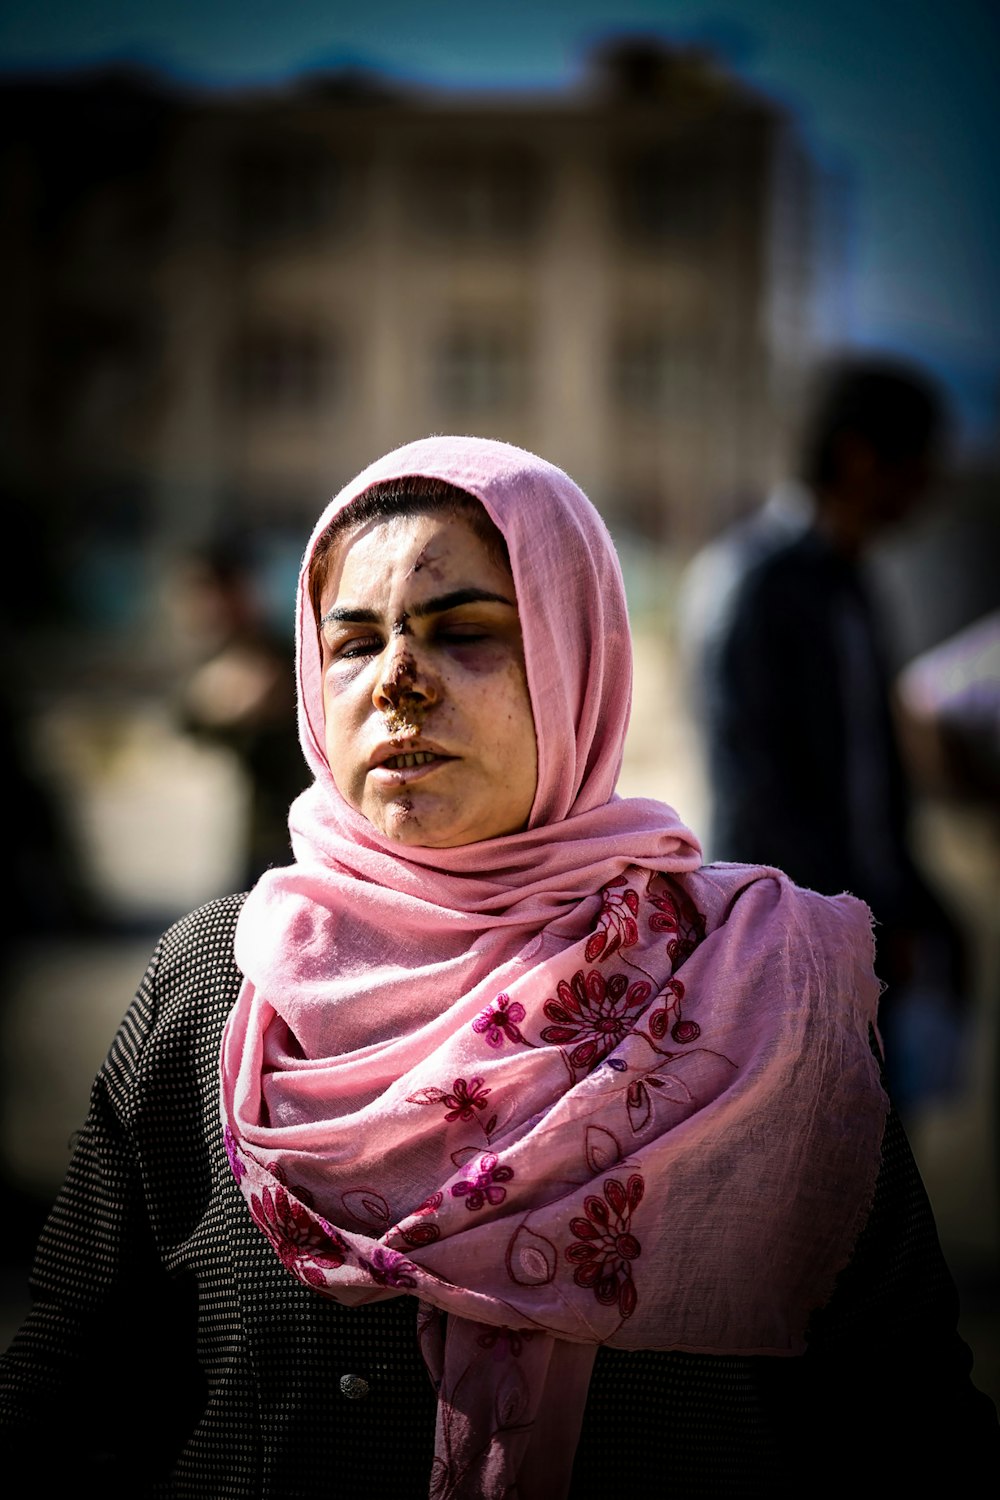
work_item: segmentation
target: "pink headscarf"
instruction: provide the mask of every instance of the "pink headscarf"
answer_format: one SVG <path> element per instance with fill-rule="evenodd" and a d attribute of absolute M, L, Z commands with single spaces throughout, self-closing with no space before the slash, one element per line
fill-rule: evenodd
<path fill-rule="evenodd" d="M 332 501 L 314 529 L 299 582 L 298 619 L 299 735 L 315 780 L 290 811 L 294 865 L 267 873 L 247 898 L 237 930 L 236 955 L 246 978 L 222 1042 L 222 1109 L 229 1160 L 256 1221 L 290 1272 L 321 1293 L 351 1304 L 407 1293 L 420 1298 L 423 1349 L 440 1394 L 432 1493 L 471 1497 L 565 1495 L 596 1345 L 787 1355 L 801 1352 L 809 1313 L 826 1300 L 864 1222 L 874 1190 L 885 1105 L 867 1038 L 877 1001 L 868 910 L 847 895 L 832 900 L 799 890 L 777 872 L 734 866 L 702 867 L 698 843 L 667 806 L 615 795 L 631 698 L 631 647 L 620 567 L 605 526 L 588 500 L 560 469 L 505 443 L 453 437 L 414 442 L 371 465 Z M 402 848 L 385 839 L 338 794 L 325 758 L 320 653 L 308 590 L 308 558 L 333 516 L 376 482 L 417 475 L 441 478 L 477 497 L 505 537 L 512 563 L 538 747 L 538 790 L 526 831 L 452 849 Z"/>

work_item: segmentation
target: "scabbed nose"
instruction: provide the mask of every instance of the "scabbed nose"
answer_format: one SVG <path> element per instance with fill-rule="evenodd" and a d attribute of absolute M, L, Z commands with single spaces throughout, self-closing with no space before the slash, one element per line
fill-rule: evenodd
<path fill-rule="evenodd" d="M 405 710 L 423 712 L 437 701 L 438 693 L 431 674 L 420 665 L 409 644 L 404 644 L 392 652 L 386 652 L 383 658 L 383 667 L 373 695 L 374 704 L 380 711 Z"/>

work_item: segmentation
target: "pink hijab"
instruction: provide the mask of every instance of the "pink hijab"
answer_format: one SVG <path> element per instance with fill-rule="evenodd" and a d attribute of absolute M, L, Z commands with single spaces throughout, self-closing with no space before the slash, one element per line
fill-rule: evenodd
<path fill-rule="evenodd" d="M 321 515 L 302 565 L 297 618 L 300 738 L 315 781 L 290 810 L 294 865 L 268 872 L 249 895 L 237 928 L 236 955 L 246 979 L 223 1036 L 222 1109 L 227 1153 L 252 1215 L 289 1271 L 318 1292 L 350 1304 L 406 1294 L 419 1298 L 422 1348 L 440 1397 L 431 1493 L 459 1497 L 566 1495 L 596 1346 L 783 1355 L 802 1352 L 809 1313 L 826 1301 L 871 1206 L 886 1105 L 867 1040 L 877 1001 L 869 915 L 859 902 L 801 891 L 775 870 L 702 865 L 698 843 L 666 805 L 615 796 L 631 699 L 631 647 L 620 567 L 606 528 L 587 498 L 560 469 L 502 442 L 452 437 L 421 440 L 385 456 L 350 483 Z M 443 478 L 479 499 L 508 542 L 538 744 L 539 786 L 525 832 L 446 850 L 395 847 L 340 798 L 325 760 L 320 655 L 308 591 L 308 558 L 334 515 L 376 482 L 415 475 Z"/>

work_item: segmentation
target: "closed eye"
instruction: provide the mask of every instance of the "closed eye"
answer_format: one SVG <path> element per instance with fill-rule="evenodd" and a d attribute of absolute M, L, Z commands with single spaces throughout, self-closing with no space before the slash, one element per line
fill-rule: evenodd
<path fill-rule="evenodd" d="M 433 638 L 443 644 L 471 644 L 495 640 L 508 634 L 512 624 L 516 628 L 518 624 L 516 610 L 502 601 L 477 601 L 458 609 L 442 612 L 433 624 Z"/>
<path fill-rule="evenodd" d="M 473 642 L 488 639 L 493 633 L 487 628 L 480 624 L 466 623 L 454 623 L 440 626 L 437 632 L 437 639 L 447 642 Z"/>
<path fill-rule="evenodd" d="M 371 635 L 360 637 L 351 637 L 339 643 L 335 642 L 328 643 L 328 648 L 331 658 L 335 660 L 348 660 L 365 657 L 376 653 L 382 649 L 383 643 L 380 637 Z"/>

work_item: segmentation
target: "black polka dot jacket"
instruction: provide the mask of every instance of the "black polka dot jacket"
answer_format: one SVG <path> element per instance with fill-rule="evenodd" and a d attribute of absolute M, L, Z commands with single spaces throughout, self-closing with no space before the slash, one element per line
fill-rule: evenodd
<path fill-rule="evenodd" d="M 409 1297 L 354 1310 L 321 1298 L 287 1274 L 253 1223 L 228 1168 L 218 1126 L 218 1058 L 222 1029 L 241 982 L 231 949 L 241 896 L 213 902 L 177 923 L 160 942 L 98 1078 L 66 1180 L 41 1236 L 31 1280 L 32 1310 L 0 1363 L 0 1434 L 6 1471 L 31 1473 L 31 1492 L 240 1500 L 346 1495 L 426 1500 L 436 1402 L 415 1342 L 415 1306 Z M 807 1355 L 783 1359 L 599 1350 L 574 1471 L 572 1495 L 752 1496 L 841 1494 L 843 1489 L 947 1481 L 951 1490 L 1000 1470 L 1000 1431 L 992 1402 L 971 1382 L 971 1354 L 956 1332 L 957 1296 L 940 1250 L 930 1209 L 901 1126 L 890 1116 L 874 1210 L 829 1306 L 814 1318 Z"/>

